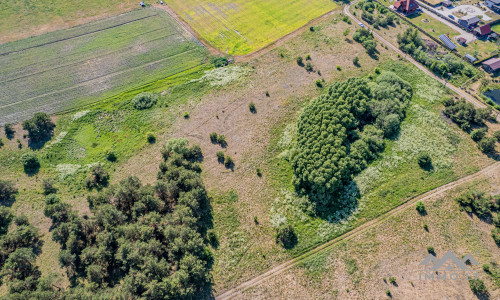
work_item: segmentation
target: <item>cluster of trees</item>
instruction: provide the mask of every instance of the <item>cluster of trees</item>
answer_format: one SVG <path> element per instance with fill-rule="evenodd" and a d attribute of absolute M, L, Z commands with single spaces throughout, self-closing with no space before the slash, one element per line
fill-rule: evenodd
<path fill-rule="evenodd" d="M 354 34 L 353 33 L 353 38 L 356 42 L 361 43 L 366 50 L 367 54 L 372 55 L 374 55 L 377 51 L 376 49 L 377 43 L 374 38 L 372 33 L 367 29 L 363 28 L 358 28 Z"/>
<path fill-rule="evenodd" d="M 433 57 L 427 53 L 427 47 L 420 37 L 417 29 L 408 28 L 403 34 L 398 34 L 397 38 L 399 47 L 404 52 L 410 54 L 413 58 L 427 67 L 434 73 L 439 76 L 447 76 L 448 72 L 454 75 L 463 75 L 468 77 L 472 77 L 478 72 L 472 67 L 459 58 L 451 54 L 446 54 L 440 59 Z"/>
<path fill-rule="evenodd" d="M 23 129 L 27 131 L 30 142 L 34 143 L 38 143 L 47 141 L 52 137 L 54 128 L 55 128 L 55 124 L 51 120 L 49 115 L 45 113 L 36 113 L 33 118 L 28 120 L 24 121 L 22 125 Z"/>
<path fill-rule="evenodd" d="M 54 194 L 47 195 L 44 214 L 53 221 L 53 237 L 61 246 L 59 260 L 66 270 L 72 287 L 67 291 L 69 298 L 86 296 L 99 297 L 111 294 L 115 298 L 178 299 L 191 299 L 199 297 L 209 290 L 211 279 L 209 274 L 212 258 L 206 243 L 206 232 L 211 223 L 209 203 L 200 173 L 201 149 L 197 146 L 189 147 L 186 139 L 170 140 L 162 152 L 164 160 L 160 165 L 158 180 L 154 186 L 141 184 L 138 178 L 130 177 L 113 186 L 94 195 L 89 196 L 88 200 L 93 216 L 79 216 L 65 203 Z"/>
<path fill-rule="evenodd" d="M 493 212 L 497 212 L 493 219 L 493 223 L 495 227 L 492 231 L 492 237 L 496 243 L 500 246 L 500 217 L 498 213 L 500 209 L 500 194 L 493 197 L 487 195 L 481 191 L 471 191 L 461 195 L 456 198 L 456 200 L 459 204 L 463 210 L 470 214 L 475 213 L 479 218 L 486 219 L 490 218 Z"/>
<path fill-rule="evenodd" d="M 397 132 L 401 122 L 405 115 L 405 111 L 412 97 L 412 89 L 410 85 L 393 73 L 385 72 L 378 76 L 375 82 L 371 82 L 366 79 L 352 78 L 344 82 L 337 82 L 329 88 L 327 93 L 312 101 L 305 109 L 298 121 L 297 145 L 291 157 L 291 162 L 294 172 L 294 185 L 299 193 L 307 195 L 321 206 L 330 206 L 338 195 L 342 188 L 352 179 L 353 175 L 358 173 L 366 167 L 369 162 L 376 158 L 378 154 L 385 147 L 384 137 L 389 137 Z"/>
<path fill-rule="evenodd" d="M 157 101 L 157 99 L 155 95 L 151 93 L 144 92 L 137 95 L 132 99 L 132 103 L 135 109 L 139 110 L 148 109 L 155 105 Z"/>
<path fill-rule="evenodd" d="M 370 24 L 372 24 L 377 30 L 380 26 L 385 28 L 390 25 L 394 25 L 394 21 L 395 17 L 393 14 L 386 14 L 390 11 L 386 7 L 370 0 L 366 0 L 356 5 L 362 10 L 361 18 Z M 379 14 L 375 15 L 375 9 Z"/>
<path fill-rule="evenodd" d="M 491 107 L 483 108 L 476 108 L 470 103 L 462 99 L 455 102 L 452 97 L 446 97 L 443 101 L 445 108 L 443 112 L 449 118 L 456 123 L 465 131 L 470 133 L 472 139 L 477 142 L 480 150 L 487 153 L 495 152 L 495 145 L 498 139 L 494 136 L 490 137 L 486 137 L 487 127 L 478 128 L 471 131 L 472 127 L 484 126 L 484 122 L 492 117 L 492 111 Z"/>

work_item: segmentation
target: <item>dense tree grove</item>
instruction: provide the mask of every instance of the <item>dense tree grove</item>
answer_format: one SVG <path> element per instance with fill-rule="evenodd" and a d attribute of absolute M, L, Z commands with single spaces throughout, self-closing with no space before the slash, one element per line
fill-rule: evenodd
<path fill-rule="evenodd" d="M 199 146 L 188 147 L 187 139 L 170 140 L 162 152 L 164 160 L 161 165 L 158 180 L 154 186 L 144 185 L 135 177 L 130 177 L 113 186 L 94 195 L 89 196 L 88 200 L 93 216 L 80 217 L 74 212 L 54 194 L 47 195 L 44 214 L 53 220 L 53 239 L 61 244 L 60 261 L 67 271 L 72 286 L 67 293 L 69 298 L 109 296 L 116 298 L 131 299 L 141 297 L 148 299 L 192 299 L 198 297 L 209 290 L 210 282 L 211 254 L 206 245 L 205 238 L 207 228 L 211 223 L 209 201 L 200 175 L 201 169 L 198 163 L 202 158 Z"/>
<path fill-rule="evenodd" d="M 38 143 L 47 140 L 52 136 L 55 125 L 51 120 L 49 115 L 45 113 L 36 113 L 33 118 L 28 120 L 24 121 L 22 125 L 23 129 L 28 131 L 28 135 L 31 142 Z"/>
<path fill-rule="evenodd" d="M 405 110 L 412 97 L 412 90 L 411 86 L 393 73 L 387 72 L 381 74 L 374 82 L 358 78 L 352 78 L 344 82 L 337 82 L 329 88 L 327 93 L 312 101 L 305 109 L 298 121 L 298 128 L 297 145 L 291 158 L 292 165 L 294 172 L 294 184 L 300 193 L 309 195 L 311 199 L 322 205 L 330 205 L 344 185 L 349 182 L 354 174 L 358 173 L 366 167 L 368 163 L 377 157 L 377 153 L 384 148 L 384 136 L 390 136 L 397 132 L 399 125 L 405 114 Z"/>

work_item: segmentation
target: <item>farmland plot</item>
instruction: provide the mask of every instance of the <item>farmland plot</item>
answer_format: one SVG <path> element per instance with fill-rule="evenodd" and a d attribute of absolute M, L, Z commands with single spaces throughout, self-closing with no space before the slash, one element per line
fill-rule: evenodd
<path fill-rule="evenodd" d="M 6 44 L 0 46 L 0 84 L 2 88 L 0 95 L 0 124 L 14 122 L 25 119 L 38 111 L 52 113 L 95 102 L 106 97 L 193 69 L 206 62 L 207 52 L 194 38 L 183 31 L 180 26 L 164 12 L 152 9 L 145 9 L 66 30 Z"/>
<path fill-rule="evenodd" d="M 166 3 L 182 18 L 190 25 L 206 40 L 219 49 L 232 55 L 243 55 L 262 48 L 285 35 L 299 28 L 314 19 L 336 8 L 337 4 L 331 0 L 257 0 L 253 1 L 239 0 L 167 0 Z"/>

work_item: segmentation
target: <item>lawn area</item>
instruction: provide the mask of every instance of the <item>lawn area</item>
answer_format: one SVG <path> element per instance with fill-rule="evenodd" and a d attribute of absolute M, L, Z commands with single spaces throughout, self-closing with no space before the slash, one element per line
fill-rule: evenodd
<path fill-rule="evenodd" d="M 454 30 L 446 25 L 438 21 L 425 13 L 416 14 L 406 17 L 409 21 L 418 26 L 424 30 L 433 37 L 438 38 L 441 34 L 445 34 L 451 39 L 452 39 L 460 34 Z M 423 20 L 428 20 L 428 22 L 424 22 Z"/>
<path fill-rule="evenodd" d="M 497 32 L 495 33 L 500 33 L 500 23 L 499 23 L 497 24 L 496 24 L 492 26 L 491 27 L 492 31 Z"/>
<path fill-rule="evenodd" d="M 54 113 L 95 102 L 122 92 L 137 88 L 146 84 L 199 68 L 208 61 L 206 49 L 189 37 L 169 15 L 160 10 L 152 9 L 144 9 L 65 30 L 5 44 L 0 46 L 0 82 L 4 91 L 0 96 L 0 124 L 21 121 L 38 111 Z"/>
<path fill-rule="evenodd" d="M 139 1 L 133 0 L 109 0 L 105 1 L 91 0 L 84 1 L 70 0 L 35 1 L 11 0 L 1 2 L 0 17 L 0 44 L 3 43 L 41 34 L 82 24 L 95 20 L 119 14 L 135 9 L 139 9 Z"/>
<path fill-rule="evenodd" d="M 457 50 L 458 50 L 460 54 L 464 55 L 466 54 L 470 54 L 478 59 L 483 59 L 493 55 L 493 53 L 499 49 L 498 44 L 497 46 L 495 42 L 491 41 L 488 41 L 476 40 L 471 43 L 467 44 L 467 46 L 466 47 L 462 46 L 458 46 Z"/>
<path fill-rule="evenodd" d="M 240 55 L 247 54 L 260 49 L 287 34 L 306 24 L 311 20 L 320 16 L 336 8 L 337 4 L 330 0 L 271 0 L 267 1 L 263 0 L 250 1 L 240 0 L 233 1 L 223 0 L 210 1 L 206 0 L 167 0 L 166 3 L 181 17 L 197 31 L 203 38 L 222 51 L 232 55 Z"/>

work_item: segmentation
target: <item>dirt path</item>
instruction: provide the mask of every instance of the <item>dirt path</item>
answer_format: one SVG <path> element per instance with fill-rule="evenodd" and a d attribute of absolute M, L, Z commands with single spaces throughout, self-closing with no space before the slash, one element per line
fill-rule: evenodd
<path fill-rule="evenodd" d="M 217 296 L 216 299 L 222 300 L 234 298 L 246 290 L 257 285 L 262 282 L 274 276 L 281 274 L 290 269 L 309 259 L 325 252 L 342 242 L 351 239 L 364 233 L 369 229 L 374 227 L 380 224 L 389 218 L 393 217 L 405 210 L 411 207 L 418 201 L 429 201 L 441 196 L 452 189 L 470 182 L 484 176 L 491 176 L 500 172 L 500 161 L 489 166 L 478 172 L 442 186 L 428 192 L 422 195 L 412 199 L 373 220 L 369 221 L 347 233 L 336 238 L 295 258 L 273 268 L 265 273 L 260 275 L 229 290 Z"/>
<path fill-rule="evenodd" d="M 335 9 L 328 12 L 308 22 L 308 23 L 275 41 L 261 49 L 256 51 L 249 54 L 238 56 L 234 56 L 235 62 L 247 62 L 261 56 L 277 47 L 281 46 L 281 45 L 303 33 L 304 31 L 317 24 L 326 18 L 339 11 L 337 7 Z M 186 22 L 172 9 L 168 5 L 164 4 L 164 5 L 155 4 L 154 7 L 164 10 L 182 26 L 184 30 L 188 32 L 207 48 L 212 55 L 219 55 L 223 56 L 227 54 L 212 46 L 209 42 L 204 39 Z"/>
<path fill-rule="evenodd" d="M 471 103 L 475 106 L 479 108 L 484 108 L 488 107 L 488 106 L 467 93 L 461 89 L 442 79 L 430 71 L 424 66 L 419 63 L 391 43 L 385 39 L 374 30 L 370 28 L 364 23 L 365 28 L 371 29 L 374 37 L 393 50 L 424 72 L 438 81 L 452 90 L 467 101 Z M 354 1 L 349 5 L 345 6 L 344 13 L 357 23 L 363 23 L 350 13 L 349 9 L 351 5 L 356 3 L 358 1 Z M 496 118 L 499 123 L 500 121 L 500 114 L 497 113 Z"/>

